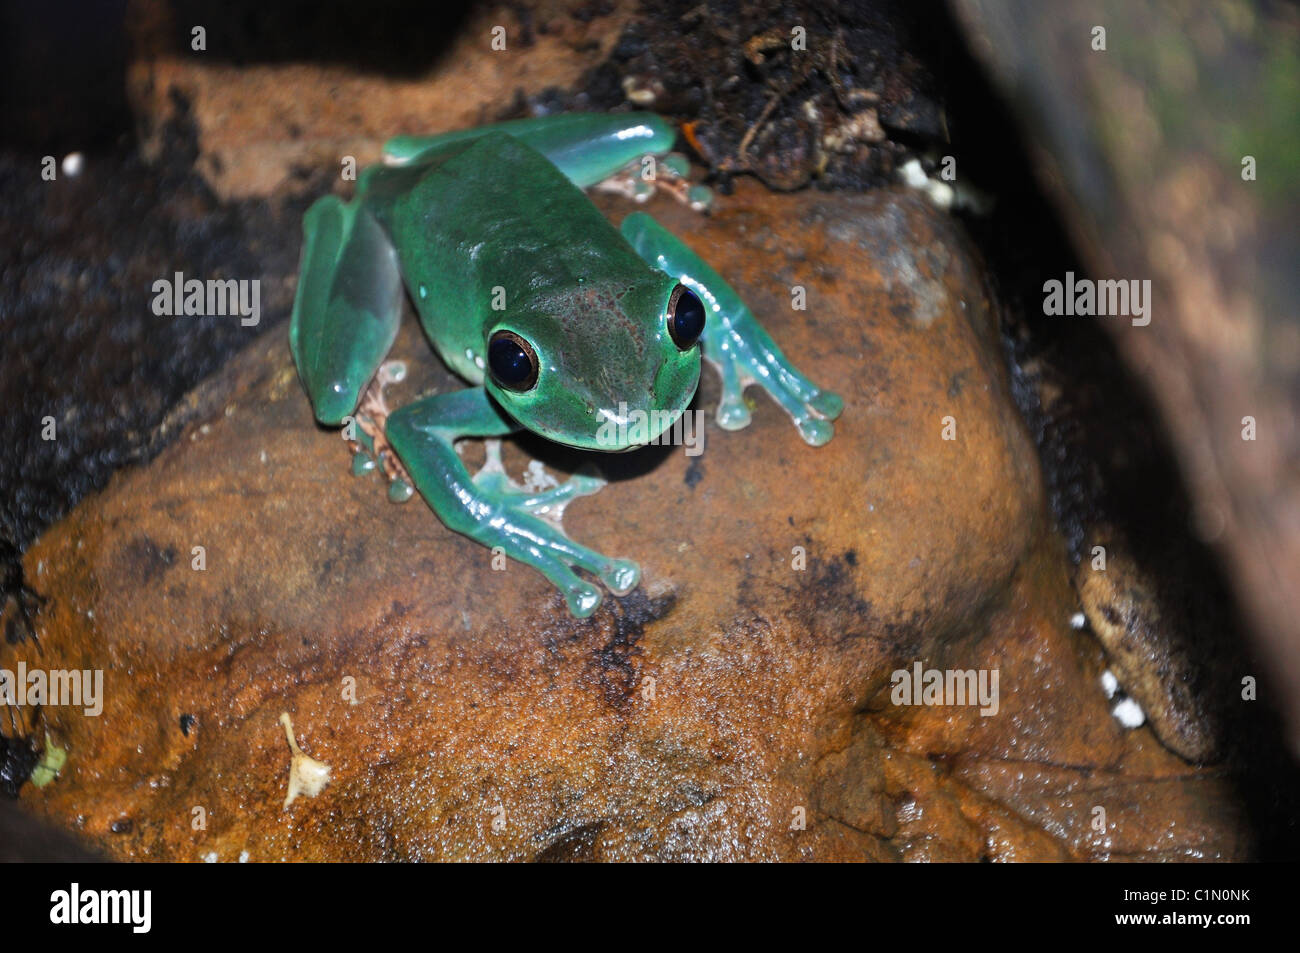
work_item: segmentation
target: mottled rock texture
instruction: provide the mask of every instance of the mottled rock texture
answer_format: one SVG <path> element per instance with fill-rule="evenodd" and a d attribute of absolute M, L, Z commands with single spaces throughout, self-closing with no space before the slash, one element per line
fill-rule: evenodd
<path fill-rule="evenodd" d="M 20 804 L 116 858 L 195 859 L 1182 859 L 1285 855 L 1295 789 L 1236 734 L 1220 767 L 1184 764 L 1148 728 L 1123 732 L 1098 687 L 1108 663 L 1143 700 L 1161 738 L 1193 758 L 1208 752 L 1219 718 L 1241 713 L 1237 690 L 1190 688 L 1198 671 L 1239 682 L 1230 630 L 1162 588 L 1171 580 L 1225 603 L 1168 555 L 1184 545 L 1180 507 L 1154 531 L 1095 501 L 1098 486 L 1140 510 L 1177 493 L 1176 480 L 1148 480 L 1147 497 L 1126 492 L 1133 469 L 1090 465 L 1088 457 L 1139 459 L 1151 423 L 1084 335 L 1006 371 L 1017 316 L 1038 294 L 1045 232 L 1013 214 L 971 225 L 993 262 L 999 234 L 1012 234 L 1023 282 L 981 260 L 953 219 L 886 185 L 903 158 L 956 151 L 971 182 L 1017 154 L 980 85 L 945 73 L 944 31 L 908 3 L 791 7 L 782 0 L 685 0 L 642 6 L 596 0 L 490 5 L 451 15 L 440 5 L 393 5 L 387 17 L 346 5 L 307 17 L 299 5 L 142 0 L 127 5 L 128 48 L 99 92 L 124 86 L 149 163 L 89 154 L 84 175 L 31 191 L 29 157 L 0 156 L 0 184 L 13 215 L 10 349 L 30 371 L 6 377 L 17 491 L 0 512 L 23 544 L 126 461 L 137 462 L 33 544 L 17 574 L 16 548 L 0 546 L 5 592 L 28 585 L 38 644 L 16 637 L 0 647 L 0 667 L 105 668 L 108 697 L 97 719 L 60 706 L 17 713 L 30 734 L 0 738 L 0 782 L 22 784 L 45 736 L 69 754 L 62 777 L 42 788 L 26 783 Z M 489 552 L 445 530 L 422 504 L 388 505 L 378 478 L 351 478 L 342 440 L 314 426 L 284 339 L 303 207 L 323 191 L 349 192 L 342 157 L 373 161 L 384 138 L 562 109 L 624 109 L 630 101 L 671 114 L 723 193 L 708 219 L 659 199 L 649 208 L 731 278 L 792 359 L 848 401 L 831 445 L 810 450 L 772 403 L 756 392 L 754 424 L 741 434 L 709 429 L 704 457 L 663 449 L 602 460 L 611 486 L 570 506 L 565 522 L 576 539 L 643 563 L 644 587 L 577 623 L 542 577 L 517 564 L 495 573 Z M 262 278 L 264 318 L 257 330 L 151 317 L 150 281 L 172 273 Z M 916 665 L 998 672 L 999 712 L 893 705 L 890 674 Z M 1080 606 L 1070 577 L 1101 516 L 1134 545 L 1112 576 L 1083 578 L 1084 609 L 1112 650 L 1067 623 Z M 396 400 L 455 386 L 408 317 L 394 353 L 413 367 Z M 304 752 L 331 769 L 327 787 L 284 808 L 291 759 L 280 715 L 288 712 Z M 37 153 L 85 148 L 85 122 L 53 123 L 44 78 L 35 108 Z M 506 463 L 517 477 L 532 456 L 562 479 L 582 458 L 529 438 L 506 443 Z M 1128 626 L 1106 629 L 1107 611 L 1156 603 L 1132 631 L 1160 636 L 1127 651 Z M 106 39 L 90 27 L 70 60 L 93 73 Z M 1197 177 L 1177 176 L 1165 207 L 1186 213 Z M 1219 642 L 1168 624 L 1173 606 L 1189 611 Z M 217 376 L 172 402 L 245 340 L 255 342 Z M 865 195 L 765 192 L 747 173 L 774 188 L 878 189 Z M 807 55 L 785 48 L 789 18 L 808 26 Z M 51 446 L 27 422 L 57 416 L 61 438 Z M 695 406 L 711 414 L 718 386 L 708 370 Z M 791 310 L 793 286 L 806 288 L 808 310 Z M 188 48 L 197 24 L 206 26 L 206 50 Z M 1036 449 L 1009 392 L 1028 413 Z M 508 49 L 488 45 L 500 24 Z"/>
<path fill-rule="evenodd" d="M 611 485 L 569 507 L 566 526 L 578 540 L 642 561 L 643 588 L 577 622 L 542 577 L 519 565 L 493 572 L 488 551 L 444 529 L 422 504 L 389 505 L 377 477 L 352 478 L 339 436 L 316 428 L 280 337 L 264 337 L 191 397 L 188 430 L 148 466 L 122 472 L 27 551 L 26 575 L 50 601 L 39 617 L 40 655 L 30 643 L 0 649 L 0 663 L 106 669 L 106 704 L 100 718 L 48 707 L 46 724 L 70 757 L 58 782 L 24 790 L 25 806 L 75 829 L 116 858 L 250 859 L 1073 859 L 1111 857 L 1243 857 L 1250 848 L 1225 775 L 1184 765 L 1144 731 L 1125 733 L 1106 711 L 1099 646 L 1068 626 L 1076 604 L 1061 543 L 1049 524 L 1035 450 L 1014 407 L 981 266 L 956 224 L 910 193 L 779 196 L 746 180 L 706 219 L 659 198 L 650 210 L 726 272 L 794 361 L 845 398 L 846 411 L 829 446 L 809 449 L 771 401 L 757 394 L 751 428 L 727 434 L 711 424 L 717 384 L 708 371 L 695 406 L 711 413 L 703 457 L 663 448 L 602 460 Z M 999 712 L 891 704 L 890 673 L 919 661 L 927 667 L 998 670 Z M 325 791 L 282 810 L 290 763 L 279 713 L 290 712 L 302 749 L 333 769 Z M 393 353 L 413 366 L 395 399 L 459 385 L 438 365 L 409 316 Z M 561 476 L 580 459 L 530 440 L 506 443 L 506 466 L 518 475 L 529 452 Z M 807 288 L 807 311 L 791 310 L 791 286 Z M 957 439 L 943 440 L 944 417 L 953 417 Z M 191 568 L 201 545 L 207 568 Z"/>

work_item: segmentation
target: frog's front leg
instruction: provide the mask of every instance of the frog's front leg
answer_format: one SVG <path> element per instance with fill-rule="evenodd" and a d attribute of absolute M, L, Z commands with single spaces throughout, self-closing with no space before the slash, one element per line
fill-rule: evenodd
<path fill-rule="evenodd" d="M 492 437 L 504 435 L 518 429 L 480 387 L 422 398 L 391 413 L 385 432 L 416 488 L 446 526 L 490 548 L 501 547 L 506 555 L 536 568 L 562 591 L 573 616 L 588 617 L 601 603 L 600 589 L 576 575 L 575 568 L 595 574 L 613 593 L 624 594 L 636 586 L 640 573 L 636 563 L 610 558 L 573 542 L 549 516 L 574 497 L 595 492 L 604 482 L 593 477 L 575 476 L 560 486 L 534 493 L 512 485 L 492 456 L 477 478 L 470 477 L 454 447 L 455 440 L 465 437 Z"/>
<path fill-rule="evenodd" d="M 705 328 L 701 337 L 704 358 L 717 368 L 722 378 L 722 394 L 717 413 L 718 426 L 728 430 L 739 430 L 750 424 L 750 412 L 743 399 L 744 387 L 756 382 L 789 414 L 804 441 L 816 447 L 830 441 L 835 431 L 831 422 L 841 414 L 844 401 L 836 394 L 818 387 L 792 365 L 755 318 L 738 294 L 706 263 L 646 213 L 636 213 L 625 218 L 620 231 L 643 259 L 682 282 L 699 296 L 706 309 Z"/>

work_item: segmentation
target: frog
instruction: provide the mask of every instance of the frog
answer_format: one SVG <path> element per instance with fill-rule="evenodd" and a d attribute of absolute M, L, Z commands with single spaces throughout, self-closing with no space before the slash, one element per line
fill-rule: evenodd
<path fill-rule="evenodd" d="M 447 528 L 540 572 L 561 593 L 572 616 L 587 618 L 602 604 L 603 590 L 624 597 L 641 582 L 638 562 L 603 555 L 569 538 L 559 519 L 565 505 L 604 487 L 601 475 L 580 470 L 561 483 L 542 487 L 517 485 L 500 466 L 499 439 L 523 431 L 594 454 L 632 451 L 658 440 L 695 398 L 703 361 L 720 373 L 721 395 L 714 419 L 722 430 L 743 430 L 752 420 L 745 389 L 756 384 L 790 417 L 803 440 L 814 448 L 829 442 L 844 405 L 840 395 L 816 385 L 790 362 L 731 285 L 690 248 L 642 210 L 627 215 L 617 229 L 594 204 L 587 190 L 615 190 L 643 202 L 658 186 L 696 209 L 707 210 L 714 199 L 707 186 L 691 184 L 686 157 L 672 151 L 679 131 L 671 121 L 654 113 L 558 113 L 424 136 L 397 136 L 383 146 L 383 161 L 362 170 L 350 201 L 331 194 L 317 199 L 304 215 L 301 260 L 289 331 L 291 354 L 319 426 L 342 429 L 354 446 L 353 472 L 382 468 L 395 502 L 419 495 Z M 466 387 L 423 396 L 389 409 L 383 389 L 402 376 L 401 363 L 387 361 L 407 296 L 434 351 Z M 471 477 L 458 452 L 459 441 L 479 438 L 489 442 L 488 464 Z M 620 426 L 635 418 L 648 426 Z"/>

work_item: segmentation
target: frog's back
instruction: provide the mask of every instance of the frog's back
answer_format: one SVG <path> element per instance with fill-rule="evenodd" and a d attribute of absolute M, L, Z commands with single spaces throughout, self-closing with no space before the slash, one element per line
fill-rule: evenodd
<path fill-rule="evenodd" d="M 396 246 L 404 280 L 431 339 L 448 365 L 475 383 L 482 379 L 481 352 L 485 324 L 501 306 L 508 310 L 576 285 L 628 284 L 644 276 L 650 269 L 581 191 L 543 155 L 503 132 L 489 132 L 478 138 L 452 142 L 425 154 L 412 166 L 374 168 L 365 172 L 358 190 Z"/>

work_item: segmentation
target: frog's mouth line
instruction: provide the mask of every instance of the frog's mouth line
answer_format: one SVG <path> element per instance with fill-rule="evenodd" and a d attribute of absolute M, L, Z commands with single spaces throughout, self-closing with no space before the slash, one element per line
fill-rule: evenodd
<path fill-rule="evenodd" d="M 609 453 L 623 453 L 650 446 L 688 444 L 695 431 L 685 433 L 689 422 L 684 419 L 690 402 L 689 398 L 679 407 L 671 409 L 636 409 L 629 411 L 626 402 L 620 402 L 618 410 L 599 409 L 594 416 L 602 421 L 597 428 L 593 449 Z"/>

